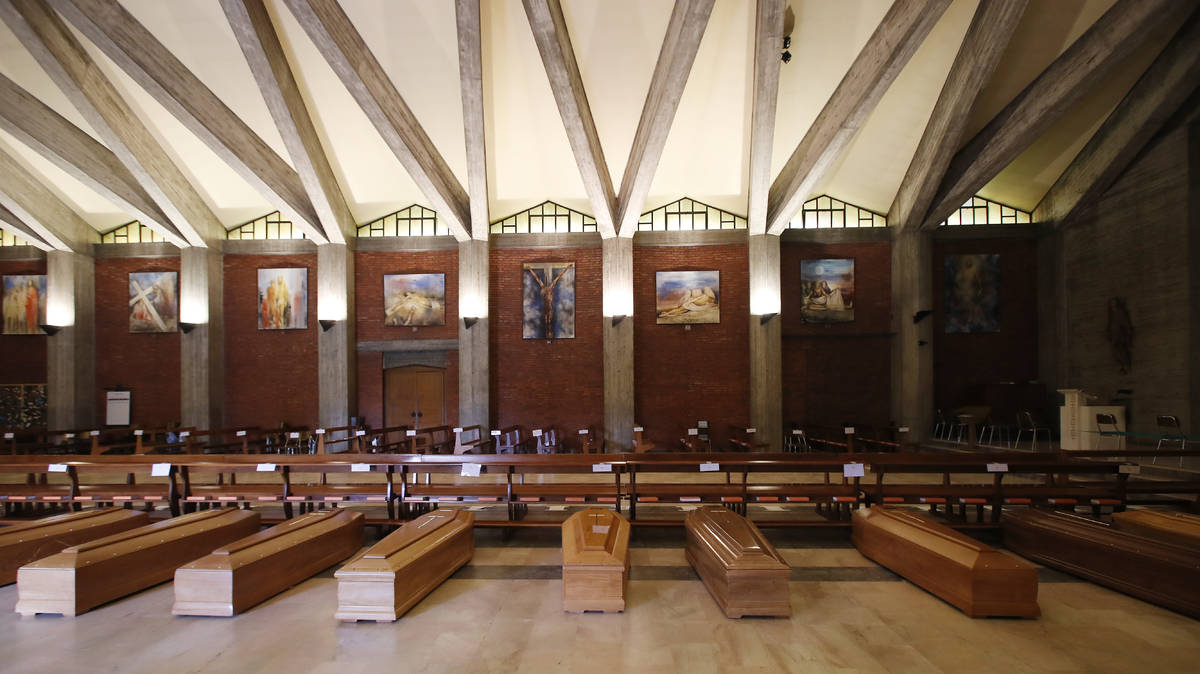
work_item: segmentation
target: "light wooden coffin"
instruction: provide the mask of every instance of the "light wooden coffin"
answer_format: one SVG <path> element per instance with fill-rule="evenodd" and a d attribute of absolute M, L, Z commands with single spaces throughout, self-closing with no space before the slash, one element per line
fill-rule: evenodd
<path fill-rule="evenodd" d="M 1113 528 L 1168 543 L 1200 548 L 1200 516 L 1174 511 L 1155 509 L 1142 509 L 1113 513 L 1112 518 Z"/>
<path fill-rule="evenodd" d="M 729 618 L 748 616 L 791 616 L 788 582 L 791 576 L 791 568 L 753 523 L 744 517 L 720 506 L 706 506 L 691 511 L 685 519 L 686 537 L 686 556 L 715 600 Z"/>
<path fill-rule="evenodd" d="M 18 572 L 18 600 L 15 611 L 26 616 L 41 613 L 56 613 L 73 616 L 105 603 L 171 579 L 176 568 L 209 553 L 216 548 L 256 532 L 259 527 L 259 513 L 235 509 L 220 509 L 192 513 L 78 545 L 20 568 Z"/>
<path fill-rule="evenodd" d="M 315 512 L 290 520 L 217 549 L 207 556 L 178 568 L 174 577 L 175 603 L 171 612 L 176 615 L 213 616 L 233 616 L 354 555 L 364 545 L 364 516 L 360 513 L 345 509 Z"/>
<path fill-rule="evenodd" d="M 863 555 L 888 568 L 973 617 L 999 616 L 1016 617 L 1036 617 L 1041 614 L 1037 601 L 1038 584 L 1036 569 L 1026 562 L 981 543 L 919 513 L 907 510 L 877 506 L 855 511 L 852 524 L 852 541 Z"/>
<path fill-rule="evenodd" d="M 612 510 L 603 508 L 590 507 L 571 516 L 562 524 L 563 576 L 563 610 L 570 612 L 596 611 L 613 612 L 623 611 L 625 607 L 625 590 L 630 563 L 629 548 L 630 525 L 628 521 Z"/>
<path fill-rule="evenodd" d="M 16 582 L 18 567 L 59 552 L 64 548 L 145 525 L 149 522 L 148 513 L 120 508 L 104 508 L 58 515 L 27 522 L 17 523 L 0 529 L 0 585 Z"/>
<path fill-rule="evenodd" d="M 1028 559 L 1200 619 L 1200 547 L 1176 544 L 1117 529 L 1109 524 L 1067 513 L 1030 509 L 1003 515 L 1002 523 L 1005 545 Z"/>
<path fill-rule="evenodd" d="M 335 618 L 345 621 L 371 620 L 378 621 L 394 621 L 470 560 L 474 551 L 474 513 L 453 509 L 438 509 L 405 524 L 334 573 L 338 583 L 338 607 Z"/>

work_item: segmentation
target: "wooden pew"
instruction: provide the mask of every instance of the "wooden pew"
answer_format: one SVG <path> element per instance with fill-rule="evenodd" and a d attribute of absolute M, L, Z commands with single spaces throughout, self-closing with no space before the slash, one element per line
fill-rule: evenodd
<path fill-rule="evenodd" d="M 453 454 L 458 455 L 468 453 L 481 451 L 490 442 L 490 438 L 483 433 L 482 427 L 478 425 L 463 427 L 453 429 L 455 438 L 453 449 Z M 475 437 L 466 437 L 471 435 Z"/>
<path fill-rule="evenodd" d="M 557 431 L 554 427 L 538 428 L 531 432 L 530 442 L 533 446 L 534 453 L 539 454 L 551 454 L 558 453 L 561 449 Z"/>
<path fill-rule="evenodd" d="M 1037 599 L 1037 571 L 1032 565 L 994 549 L 947 527 L 922 514 L 908 510 L 878 506 L 856 511 L 853 518 L 852 541 L 863 555 L 888 568 L 958 608 L 971 617 L 1001 616 L 1016 617 L 1036 617 L 1040 615 Z"/>
<path fill-rule="evenodd" d="M 247 511 L 232 509 L 206 511 L 182 516 L 77 545 L 18 569 L 18 600 L 15 611 L 26 617 L 45 612 L 74 616 L 105 603 L 171 579 L 176 568 L 221 546 L 256 532 L 259 526 L 259 514 Z"/>
<path fill-rule="evenodd" d="M 18 567 L 59 552 L 67 547 L 142 526 L 149 522 L 149 514 L 118 508 L 105 508 L 57 515 L 32 521 L 18 523 L 0 529 L 0 585 L 16 582 Z"/>
<path fill-rule="evenodd" d="M 335 618 L 350 622 L 361 620 L 395 621 L 472 558 L 474 549 L 474 516 L 471 512 L 453 509 L 441 509 L 407 523 L 347 564 L 334 574 L 338 581 L 338 606 Z"/>
<path fill-rule="evenodd" d="M 580 452 L 584 454 L 590 454 L 595 453 L 599 450 L 596 445 L 595 434 L 593 428 L 589 426 L 578 430 L 577 433 L 579 441 Z"/>
<path fill-rule="evenodd" d="M 600 611 L 607 612 L 619 612 L 625 610 L 625 592 L 630 567 L 629 548 L 630 523 L 610 509 L 590 507 L 573 515 L 562 524 L 563 576 L 562 594 L 564 610 L 568 612 Z"/>
<path fill-rule="evenodd" d="M 314 512 L 280 524 L 217 549 L 207 556 L 177 568 L 174 578 L 175 602 L 172 609 L 173 615 L 212 616 L 232 616 L 248 609 L 357 553 L 364 543 L 364 519 L 363 514 L 344 509 Z"/>
<path fill-rule="evenodd" d="M 520 426 L 510 426 L 499 430 L 499 434 L 492 436 L 495 438 L 494 447 L 494 453 L 499 454 L 508 454 L 523 453 L 523 446 L 522 431 Z"/>
<path fill-rule="evenodd" d="M 1200 548 L 1200 516 L 1174 511 L 1155 509 L 1141 509 L 1130 511 L 1113 513 L 1112 518 L 1113 528 L 1169 543 Z"/>
<path fill-rule="evenodd" d="M 727 617 L 740 618 L 747 615 L 787 617 L 791 615 L 788 584 L 792 570 L 752 522 L 728 509 L 717 506 L 705 506 L 691 511 L 686 518 L 686 557 Z"/>
<path fill-rule="evenodd" d="M 1005 513 L 1002 523 L 1005 545 L 1022 556 L 1034 561 L 1196 618 L 1200 618 L 1200 574 L 1197 561 L 1200 557 L 1200 547 L 1180 545 L 1117 529 L 1106 523 L 1072 514 L 1031 508 L 1022 511 Z"/>
<path fill-rule="evenodd" d="M 643 453 L 651 451 L 655 448 L 655 444 L 643 438 L 644 430 L 643 426 L 638 425 L 633 427 L 633 449 L 634 453 Z"/>

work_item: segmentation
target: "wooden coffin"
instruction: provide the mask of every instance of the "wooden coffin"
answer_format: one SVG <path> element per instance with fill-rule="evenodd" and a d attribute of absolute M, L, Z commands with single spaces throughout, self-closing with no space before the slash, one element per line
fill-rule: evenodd
<path fill-rule="evenodd" d="M 197 512 L 84 543 L 24 566 L 18 570 L 18 599 L 15 611 L 26 616 L 41 613 L 56 613 L 73 616 L 105 603 L 171 579 L 176 568 L 209 553 L 216 548 L 254 533 L 259 529 L 259 513 L 235 509 L 221 509 Z"/>
<path fill-rule="evenodd" d="M 712 596 L 728 617 L 739 618 L 747 615 L 787 617 L 791 615 L 788 584 L 791 576 L 791 568 L 754 524 L 744 517 L 720 506 L 706 506 L 691 511 L 685 519 L 687 560 L 697 572 Z"/>
<path fill-rule="evenodd" d="M 625 607 L 625 590 L 630 565 L 629 554 L 630 523 L 611 509 L 590 507 L 571 516 L 562 524 L 563 576 L 563 610 L 570 612 L 596 611 L 613 612 L 623 611 Z"/>
<path fill-rule="evenodd" d="M 1067 513 L 1030 509 L 1004 515 L 1002 521 L 1005 543 L 1009 548 L 1029 559 L 1200 619 L 1200 546 L 1181 545 L 1119 530 L 1109 524 Z"/>
<path fill-rule="evenodd" d="M 364 545 L 364 516 L 360 513 L 345 509 L 315 512 L 290 520 L 217 549 L 207 556 L 178 568 L 174 576 L 175 603 L 171 612 L 175 615 L 214 616 L 233 616 L 356 554 Z"/>
<path fill-rule="evenodd" d="M 470 560 L 474 551 L 473 512 L 453 509 L 438 509 L 405 524 L 335 572 L 338 583 L 338 607 L 335 617 L 340 620 L 353 622 L 359 620 L 394 621 Z"/>
<path fill-rule="evenodd" d="M 149 522 L 148 513 L 120 508 L 104 508 L 58 515 L 27 522 L 22 522 L 0 528 L 0 585 L 16 582 L 18 567 L 59 552 L 64 548 L 145 525 Z"/>
<path fill-rule="evenodd" d="M 973 617 L 999 616 L 1018 617 L 1036 617 L 1041 614 L 1037 601 L 1038 584 L 1036 569 L 1029 563 L 999 551 L 951 529 L 922 514 L 907 510 L 878 506 L 855 511 L 852 523 L 852 541 L 863 555 L 895 572 Z"/>
<path fill-rule="evenodd" d="M 1200 516 L 1175 511 L 1156 509 L 1142 509 L 1115 513 L 1112 516 L 1113 528 L 1164 542 L 1191 547 L 1200 548 Z"/>

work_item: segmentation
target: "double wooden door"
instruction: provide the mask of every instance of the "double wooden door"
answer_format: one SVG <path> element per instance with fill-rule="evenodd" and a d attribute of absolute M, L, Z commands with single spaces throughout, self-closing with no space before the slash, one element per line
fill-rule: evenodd
<path fill-rule="evenodd" d="M 415 429 L 439 426 L 445 424 L 445 370 L 423 365 L 414 365 L 384 369 L 385 425 L 389 427 L 405 425 Z"/>

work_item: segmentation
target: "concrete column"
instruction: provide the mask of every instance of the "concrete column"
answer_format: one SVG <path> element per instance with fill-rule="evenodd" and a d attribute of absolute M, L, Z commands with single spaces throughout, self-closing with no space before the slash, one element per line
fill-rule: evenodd
<path fill-rule="evenodd" d="M 1041 231 L 1037 242 L 1038 316 L 1038 378 L 1045 386 L 1050 402 L 1057 400 L 1056 390 L 1068 386 L 1067 369 L 1069 363 L 1066 349 L 1068 324 L 1066 270 L 1064 251 L 1064 236 L 1062 231 L 1047 226 Z"/>
<path fill-rule="evenodd" d="M 776 315 L 763 324 L 762 317 L 780 313 L 780 237 L 772 235 L 751 235 L 749 239 L 749 286 L 751 307 L 749 321 L 750 375 L 750 423 L 757 429 L 756 440 L 769 443 L 769 451 L 782 451 L 781 319 Z"/>
<path fill-rule="evenodd" d="M 602 240 L 603 332 L 604 356 L 604 435 L 607 451 L 623 451 L 632 447 L 633 438 L 634 410 L 633 283 L 633 239 L 629 237 L 615 237 Z M 614 318 L 623 317 L 618 324 L 614 325 Z"/>
<path fill-rule="evenodd" d="M 353 250 L 346 244 L 326 244 L 317 246 L 317 296 L 319 321 L 334 321 L 328 330 L 318 324 L 319 370 L 319 418 L 321 426 L 332 427 L 347 425 L 350 417 L 357 415 L 356 360 L 356 344 L 354 324 L 354 263 Z"/>
<path fill-rule="evenodd" d="M 1188 294 L 1189 340 L 1194 345 L 1200 342 L 1200 121 L 1193 121 L 1188 128 L 1188 200 L 1187 211 L 1189 290 Z M 1189 419 L 1182 420 L 1185 432 L 1196 436 L 1200 429 L 1200 398 L 1200 349 L 1192 348 L 1190 352 L 1189 394 L 1190 400 Z M 1190 463 L 1191 467 L 1197 467 L 1197 463 Z"/>
<path fill-rule="evenodd" d="M 489 372 L 489 245 L 487 240 L 473 239 L 459 242 L 459 425 L 464 426 L 479 425 L 487 430 L 491 426 L 489 400 L 490 385 Z M 473 321 L 469 328 L 466 321 Z"/>
<path fill-rule="evenodd" d="M 61 327 L 59 332 L 47 338 L 47 391 L 48 397 L 47 424 L 50 429 L 88 429 L 102 421 L 96 417 L 94 299 L 94 260 L 89 256 L 71 252 L 54 250 L 47 253 L 47 324 Z"/>
<path fill-rule="evenodd" d="M 893 232 L 891 261 L 893 328 L 895 335 L 893 342 L 891 387 L 892 419 L 899 425 L 909 427 L 908 439 L 917 443 L 927 438 L 931 429 L 933 414 L 933 351 L 932 338 L 935 320 L 932 313 L 914 325 L 913 318 L 918 311 L 933 310 L 932 285 L 932 233 L 914 228 Z"/>
<path fill-rule="evenodd" d="M 221 251 L 213 248 L 189 247 L 181 250 L 180 307 L 180 321 L 196 326 L 189 332 L 181 333 L 181 421 L 184 426 L 193 426 L 199 429 L 214 429 L 223 427 L 225 394 L 223 296 L 223 257 Z"/>

